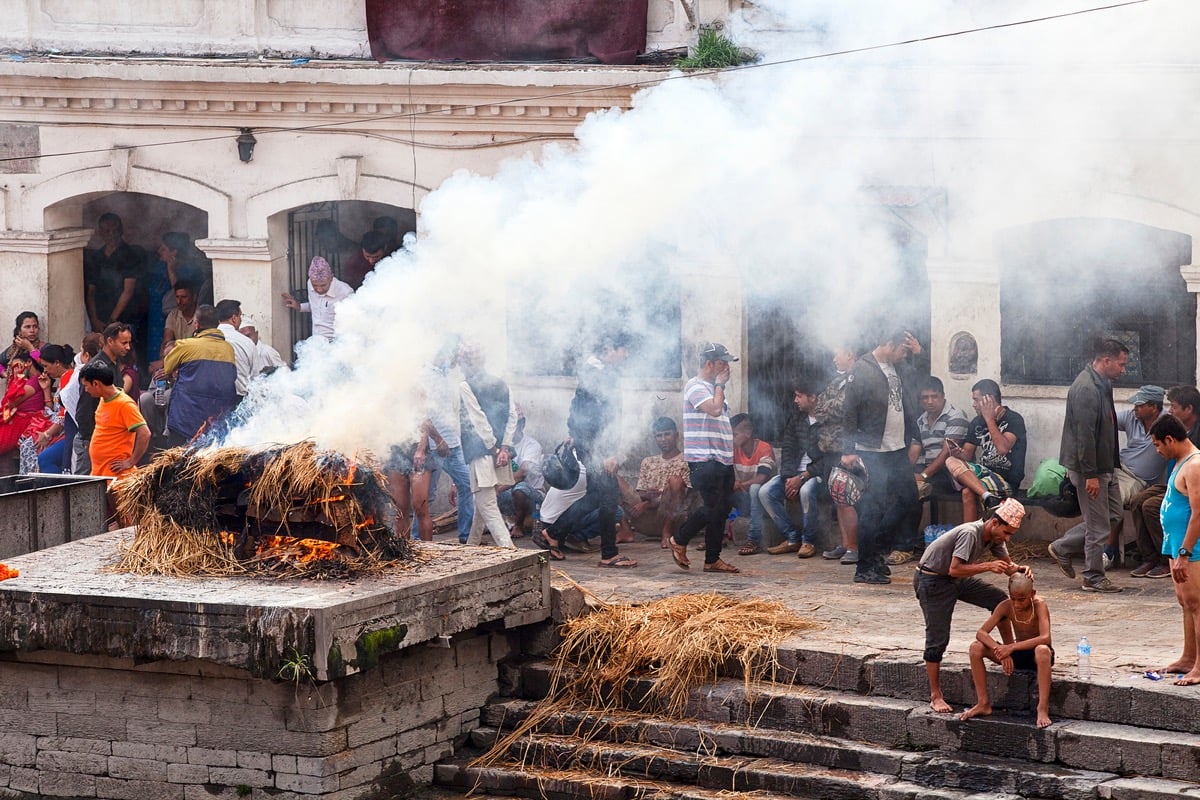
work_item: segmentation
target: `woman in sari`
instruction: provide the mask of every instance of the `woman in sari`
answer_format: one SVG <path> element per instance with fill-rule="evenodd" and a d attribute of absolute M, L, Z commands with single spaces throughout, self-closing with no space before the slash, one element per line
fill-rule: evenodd
<path fill-rule="evenodd" d="M 7 374 L 7 388 L 0 404 L 0 455 L 6 455 L 17 449 L 21 438 L 25 436 L 35 437 L 52 424 L 44 409 L 52 403 L 50 376 L 35 369 L 33 360 L 29 354 L 22 352 L 10 356 Z"/>

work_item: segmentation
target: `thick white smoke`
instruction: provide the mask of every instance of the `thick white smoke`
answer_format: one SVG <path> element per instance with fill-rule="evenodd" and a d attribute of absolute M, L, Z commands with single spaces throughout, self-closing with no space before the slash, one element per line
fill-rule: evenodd
<path fill-rule="evenodd" d="M 1180 180 L 1184 172 L 1149 159 L 1144 139 L 1177 122 L 1191 98 L 1150 83 L 1163 74 L 1160 63 L 1188 59 L 1185 37 L 1200 21 L 1200 3 L 1153 0 L 1142 5 L 853 55 L 735 71 L 714 79 L 671 80 L 637 95 L 632 111 L 595 114 L 578 128 L 576 144 L 503 164 L 493 177 L 457 173 L 421 203 L 419 236 L 409 249 L 381 262 L 360 293 L 338 307 L 338 342 L 306 345 L 294 373 L 277 376 L 266 386 L 257 411 L 230 439 L 239 445 L 315 437 L 322 445 L 350 451 L 364 446 L 379 452 L 412 437 L 422 406 L 414 391 L 420 370 L 450 332 L 481 342 L 493 371 L 503 374 L 529 353 L 510 353 L 505 346 L 506 309 L 517 293 L 537 309 L 529 322 L 547 353 L 569 349 L 614 322 L 613 300 L 638 290 L 636 277 L 662 269 L 716 299 L 754 293 L 786 303 L 790 297 L 819 296 L 827 313 L 813 334 L 825 336 L 886 298 L 901 256 L 888 231 L 896 219 L 872 197 L 870 186 L 941 187 L 947 200 L 943 217 L 926 222 L 931 257 L 944 258 L 957 251 L 953 235 L 986 243 L 999 226 L 1065 214 L 1081 195 L 1112 193 L 1146 180 Z M 761 0 L 728 27 L 741 43 L 756 48 L 767 61 L 892 42 L 1085 8 L 1081 1 L 896 3 L 883 0 L 817 3 Z M 883 307 L 902 308 L 904 298 L 893 293 Z"/>

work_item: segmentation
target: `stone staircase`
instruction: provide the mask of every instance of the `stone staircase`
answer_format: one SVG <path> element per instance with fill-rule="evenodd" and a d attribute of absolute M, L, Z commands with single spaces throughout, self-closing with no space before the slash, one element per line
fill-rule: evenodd
<path fill-rule="evenodd" d="M 1034 798 L 1146 800 L 1200 796 L 1200 693 L 1163 682 L 1131 681 L 1127 675 L 1095 675 L 1089 682 L 1072 679 L 1062 668 L 1054 675 L 1050 727 L 1039 731 L 1033 724 L 1033 676 L 988 672 L 994 715 L 965 722 L 929 710 L 923 664 L 917 659 L 846 650 L 830 652 L 807 648 L 799 638 L 779 648 L 778 661 L 789 679 L 747 684 L 734 674 L 692 692 L 686 723 L 645 714 L 637 701 L 651 684 L 644 679 L 627 685 L 625 707 L 611 713 L 564 712 L 509 745 L 504 762 L 481 768 L 469 762 L 523 722 L 548 690 L 552 667 L 543 658 L 509 666 L 506 694 L 485 708 L 467 749 L 435 767 L 435 782 L 444 789 L 555 800 L 727 799 L 730 792 L 751 792 L 764 799 L 903 800 L 907 798 Z M 948 661 L 943 667 L 943 689 L 957 709 L 974 702 L 968 667 Z"/>

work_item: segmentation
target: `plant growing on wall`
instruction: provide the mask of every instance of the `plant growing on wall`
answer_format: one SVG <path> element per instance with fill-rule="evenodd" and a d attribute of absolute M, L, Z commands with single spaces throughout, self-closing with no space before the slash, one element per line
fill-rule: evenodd
<path fill-rule="evenodd" d="M 718 27 L 710 26 L 701 30 L 697 43 L 687 58 L 677 60 L 673 66 L 683 69 L 718 69 L 753 62 L 758 58 L 753 51 L 738 46 L 723 34 Z"/>

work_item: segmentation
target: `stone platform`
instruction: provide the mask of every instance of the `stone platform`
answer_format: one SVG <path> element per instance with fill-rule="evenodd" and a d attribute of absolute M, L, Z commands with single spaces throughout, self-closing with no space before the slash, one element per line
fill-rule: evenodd
<path fill-rule="evenodd" d="M 419 547 L 419 563 L 380 575 L 341 580 L 145 577 L 104 571 L 120 543 L 133 535 L 126 529 L 9 560 L 21 577 L 0 583 L 0 652 L 45 650 L 133 659 L 137 661 L 199 659 L 243 669 L 258 677 L 274 677 L 286 659 L 308 656 L 315 681 L 341 677 L 372 667 L 383 654 L 497 621 L 522 625 L 548 616 L 549 574 L 537 553 L 440 545 Z"/>
<path fill-rule="evenodd" d="M 21 576 L 0 583 L 0 798 L 85 797 L 183 800 L 244 797 L 283 800 L 317 796 L 349 800 L 388 798 L 431 779 L 433 762 L 451 755 L 464 734 L 478 725 L 480 709 L 498 689 L 499 662 L 514 653 L 519 636 L 511 628 L 550 616 L 550 571 L 541 552 L 449 545 L 419 545 L 422 564 L 381 575 L 348 580 L 194 579 L 151 578 L 104 572 L 117 544 L 132 532 L 119 530 L 9 560 Z"/>

